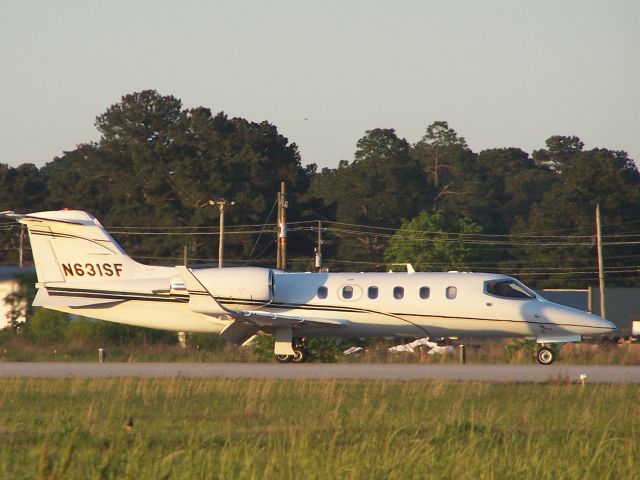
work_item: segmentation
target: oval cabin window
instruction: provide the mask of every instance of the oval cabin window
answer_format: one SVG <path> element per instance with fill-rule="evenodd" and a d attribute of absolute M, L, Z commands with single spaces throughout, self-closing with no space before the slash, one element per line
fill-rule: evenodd
<path fill-rule="evenodd" d="M 430 288 L 425 286 L 422 286 L 419 291 L 419 295 L 421 299 L 428 299 L 430 295 Z"/>
<path fill-rule="evenodd" d="M 328 294 L 328 291 L 327 287 L 323 286 L 322 286 L 318 288 L 317 295 L 319 299 L 326 299 Z"/>
<path fill-rule="evenodd" d="M 353 287 L 351 286 L 344 286 L 342 289 L 342 297 L 347 300 L 352 299 L 353 297 Z"/>
<path fill-rule="evenodd" d="M 454 286 L 448 286 L 446 290 L 446 298 L 449 299 L 455 299 L 457 296 L 457 288 Z"/>
<path fill-rule="evenodd" d="M 370 286 L 368 289 L 368 298 L 371 299 L 376 299 L 378 296 L 378 287 L 374 286 Z"/>
<path fill-rule="evenodd" d="M 396 299 L 402 299 L 404 295 L 404 289 L 405 288 L 398 286 L 394 288 L 393 293 L 393 297 Z"/>

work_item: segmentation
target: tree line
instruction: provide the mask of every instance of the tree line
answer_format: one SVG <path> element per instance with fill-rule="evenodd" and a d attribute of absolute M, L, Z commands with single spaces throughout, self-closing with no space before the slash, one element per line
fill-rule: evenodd
<path fill-rule="evenodd" d="M 191 262 L 214 263 L 217 256 L 217 208 L 204 206 L 209 200 L 226 199 L 237 203 L 226 210 L 225 256 L 229 264 L 273 266 L 275 253 L 274 203 L 281 180 L 287 183 L 290 270 L 313 269 L 313 252 L 320 229 L 325 266 L 332 270 L 387 270 L 390 264 L 411 262 L 417 270 L 451 270 L 496 271 L 516 275 L 535 287 L 583 287 L 596 284 L 595 205 L 601 204 L 606 274 L 609 285 L 638 285 L 640 261 L 640 172 L 625 151 L 596 148 L 588 150 L 576 136 L 551 136 L 545 147 L 530 154 L 516 147 L 472 151 L 462 136 L 442 120 L 427 126 L 423 137 L 413 145 L 390 128 L 369 129 L 357 143 L 353 160 L 342 160 L 336 168 L 318 169 L 314 164 L 303 166 L 298 148 L 268 122 L 256 123 L 202 107 L 186 109 L 178 98 L 147 90 L 127 95 L 96 118 L 100 140 L 81 144 L 40 168 L 28 163 L 15 168 L 0 163 L 0 209 L 23 212 L 74 207 L 92 212 L 133 257 L 149 263 L 180 264 L 185 251 Z M 20 229 L 5 221 L 0 226 L 3 244 L 0 261 L 16 264 Z"/>

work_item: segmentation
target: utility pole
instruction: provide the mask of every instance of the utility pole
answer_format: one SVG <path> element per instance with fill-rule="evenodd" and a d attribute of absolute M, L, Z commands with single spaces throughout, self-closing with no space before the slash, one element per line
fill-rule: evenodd
<path fill-rule="evenodd" d="M 315 267 L 319 273 L 322 268 L 322 245 L 323 243 L 321 234 L 322 230 L 322 226 L 321 221 L 318 221 L 318 228 L 317 245 L 315 251 Z"/>
<path fill-rule="evenodd" d="M 218 202 L 220 215 L 219 213 L 219 219 L 220 223 L 219 228 L 219 239 L 218 262 L 218 268 L 223 268 L 223 262 L 224 240 L 224 213 L 225 201 Z"/>
<path fill-rule="evenodd" d="M 278 194 L 278 240 L 276 264 L 276 268 L 282 270 L 286 270 L 286 248 L 287 240 L 286 217 L 286 209 L 288 205 L 286 200 L 285 183 L 283 180 L 280 186 L 280 191 Z"/>
<path fill-rule="evenodd" d="M 20 226 L 19 243 L 19 267 L 22 268 L 24 267 L 24 231 L 25 225 L 21 224 Z"/>
<path fill-rule="evenodd" d="M 596 241 L 597 245 L 598 267 L 599 288 L 600 300 L 600 316 L 606 319 L 605 296 L 604 292 L 605 288 L 603 266 L 602 240 L 601 235 L 601 228 L 600 207 L 599 202 L 596 205 Z"/>
<path fill-rule="evenodd" d="M 227 202 L 224 198 L 216 201 L 210 199 L 206 204 L 200 205 L 203 207 L 209 205 L 217 205 L 219 208 L 219 214 L 220 219 L 219 228 L 219 238 L 218 261 L 218 268 L 223 268 L 223 262 L 224 240 L 224 224 L 225 226 L 224 217 L 225 208 L 228 204 L 230 206 L 235 205 L 236 201 Z"/>
<path fill-rule="evenodd" d="M 276 269 L 280 269 L 281 263 L 281 247 L 279 239 L 280 237 L 279 232 L 281 221 L 282 211 L 282 207 L 281 194 L 278 190 L 277 197 L 277 210 L 276 233 L 277 237 L 276 244 Z"/>
<path fill-rule="evenodd" d="M 178 331 L 178 339 L 180 347 L 184 349 L 187 347 L 187 339 L 186 332 L 182 331 Z M 183 249 L 183 258 L 184 266 L 187 267 L 188 265 L 188 249 L 187 244 L 184 244 Z"/>

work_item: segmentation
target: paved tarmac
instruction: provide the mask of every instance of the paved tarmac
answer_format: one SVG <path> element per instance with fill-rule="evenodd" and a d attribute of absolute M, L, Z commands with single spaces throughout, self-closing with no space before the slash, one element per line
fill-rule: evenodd
<path fill-rule="evenodd" d="M 395 364 L 319 364 L 233 363 L 118 363 L 114 362 L 96 363 L 8 363 L 0 363 L 0 377 L 59 378 L 135 377 L 144 378 L 167 378 L 176 377 L 199 378 L 265 378 L 288 379 L 356 379 L 379 380 L 436 380 L 503 382 L 534 382 L 563 381 L 578 382 L 581 374 L 587 375 L 587 383 L 640 383 L 640 366 L 566 365 L 557 364 L 550 366 L 530 365 L 437 365 Z"/>

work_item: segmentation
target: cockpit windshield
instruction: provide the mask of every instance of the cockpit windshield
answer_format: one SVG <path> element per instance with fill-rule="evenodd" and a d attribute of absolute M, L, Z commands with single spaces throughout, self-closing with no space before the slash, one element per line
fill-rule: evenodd
<path fill-rule="evenodd" d="M 525 286 L 514 280 L 508 279 L 510 280 L 499 280 L 486 282 L 485 291 L 488 294 L 503 298 L 516 299 L 531 299 L 536 298 L 535 294 Z"/>

